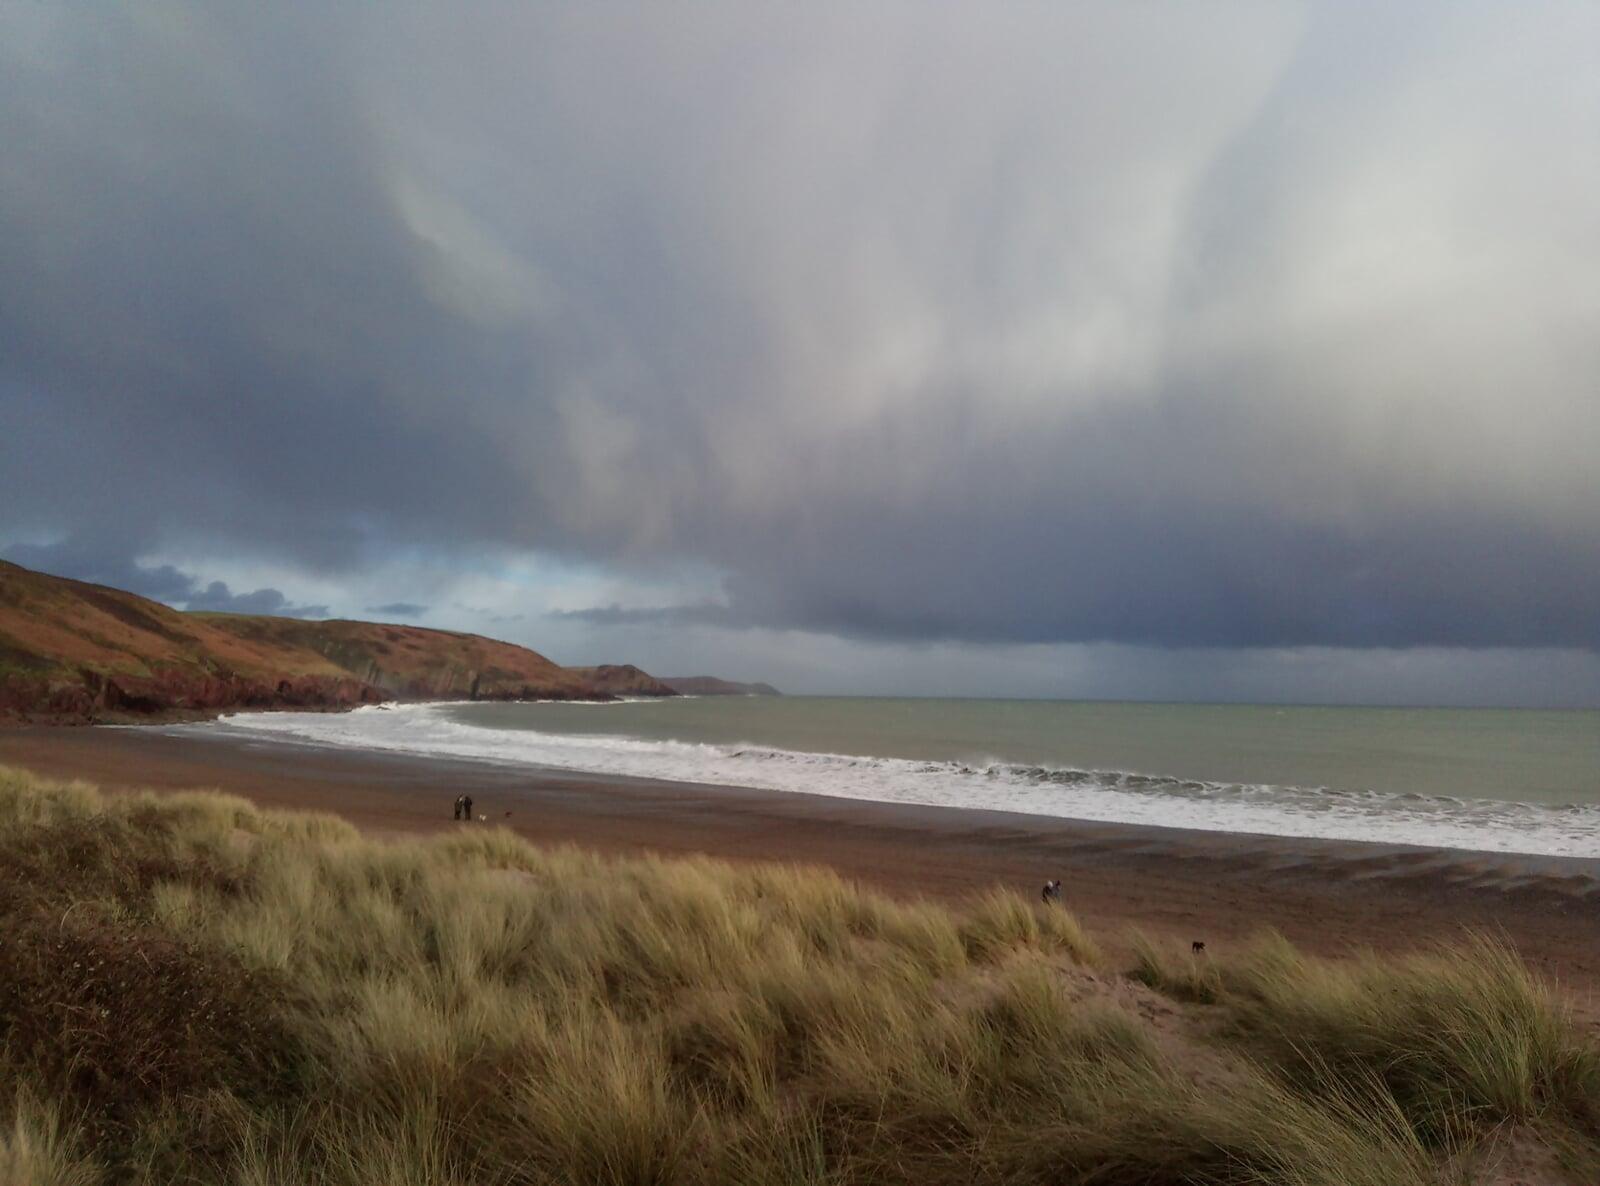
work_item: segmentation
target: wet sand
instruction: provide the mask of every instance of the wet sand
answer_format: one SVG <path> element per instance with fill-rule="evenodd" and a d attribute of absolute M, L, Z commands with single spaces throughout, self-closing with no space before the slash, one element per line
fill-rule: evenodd
<path fill-rule="evenodd" d="M 0 730 L 0 762 L 58 778 L 82 778 L 109 788 L 220 788 L 269 807 L 328 810 L 375 834 L 416 834 L 452 827 L 451 802 L 462 791 L 472 794 L 477 812 L 539 844 L 572 843 L 609 853 L 705 854 L 730 860 L 768 860 L 822 865 L 898 896 L 955 899 L 1001 884 L 1032 894 L 1049 877 L 1062 877 L 1068 904 L 1116 954 L 1134 927 L 1187 942 L 1199 938 L 1216 952 L 1270 925 L 1307 949 L 1332 955 L 1364 946 L 1389 951 L 1418 947 L 1477 927 L 1505 934 L 1533 966 L 1572 987 L 1591 1016 L 1600 993 L 1600 859 L 1553 858 L 1099 824 L 1008 813 L 872 803 L 827 797 L 612 777 L 244 740 L 194 730 L 33 727 Z"/>

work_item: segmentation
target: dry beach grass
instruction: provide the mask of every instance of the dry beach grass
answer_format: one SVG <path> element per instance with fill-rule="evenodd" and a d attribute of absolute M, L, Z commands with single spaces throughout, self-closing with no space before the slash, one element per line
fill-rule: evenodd
<path fill-rule="evenodd" d="M 470 827 L 430 840 L 374 841 L 329 816 L 267 812 L 217 794 L 118 795 L 0 769 L 0 1181 L 39 1183 L 163 1182 L 308 1183 L 1187 1183 L 1392 1184 L 1503 1180 L 1508 1155 L 1550 1181 L 1593 1182 L 1600 1125 L 1600 1054 L 1555 993 L 1490 941 L 1397 959 L 1311 960 L 1274 938 L 1214 962 L 1148 941 L 1131 977 L 1109 962 L 1069 913 L 998 891 L 959 907 L 889 900 L 823 871 L 699 860 L 607 859 L 575 849 L 539 850 L 501 829 Z"/>

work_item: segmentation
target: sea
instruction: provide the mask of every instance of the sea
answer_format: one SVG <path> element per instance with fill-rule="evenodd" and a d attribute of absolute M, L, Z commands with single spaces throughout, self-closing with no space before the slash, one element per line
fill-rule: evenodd
<path fill-rule="evenodd" d="M 357 748 L 541 768 L 735 786 L 886 802 L 997 810 L 1076 819 L 1284 836 L 1319 837 L 1501 852 L 1600 857 L 1600 711 L 1265 706 L 975 699 L 786 697 L 692 697 L 607 703 L 440 703 L 366 707 L 347 713 L 262 713 L 234 715 L 198 728 L 262 740 Z"/>

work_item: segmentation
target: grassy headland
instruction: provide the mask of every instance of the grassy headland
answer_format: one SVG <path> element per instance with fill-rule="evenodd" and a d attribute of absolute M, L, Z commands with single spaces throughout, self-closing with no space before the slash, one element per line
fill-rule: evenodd
<path fill-rule="evenodd" d="M 1600 1123 L 1600 1053 L 1553 993 L 1503 948 L 1485 941 L 1388 962 L 1310 960 L 1276 939 L 1211 959 L 1147 944 L 1132 977 L 1109 965 L 1070 914 L 999 891 L 961 908 L 890 902 L 821 871 L 694 861 L 607 860 L 575 850 L 541 851 L 498 829 L 472 826 L 430 841 L 374 842 L 326 815 L 268 813 L 219 794 L 114 795 L 0 769 L 0 1181 L 312 1183 L 1194 1183 L 1389 1184 L 1500 1181 L 1508 1164 L 1534 1182 L 1594 1182 Z"/>
<path fill-rule="evenodd" d="M 198 715 L 249 708 L 342 707 L 391 699 L 583 699 L 617 695 L 674 695 L 674 691 L 635 668 L 569 669 L 529 649 L 475 635 L 410 626 L 344 620 L 314 621 L 268 616 L 183 612 L 125 591 L 48 575 L 0 560 L 0 718 L 81 721 Z"/>

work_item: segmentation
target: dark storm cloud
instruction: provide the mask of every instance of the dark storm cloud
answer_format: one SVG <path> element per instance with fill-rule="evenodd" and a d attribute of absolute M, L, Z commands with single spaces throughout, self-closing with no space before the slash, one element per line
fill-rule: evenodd
<path fill-rule="evenodd" d="M 1600 439 L 1600 302 L 1580 261 L 1600 257 L 1600 84 L 1586 59 L 1598 29 L 1592 8 L 1536 5 L 1512 15 L 1474 5 L 1151 8 L 748 8 L 197 6 L 17 5 L 0 19 L 0 540 L 86 532 L 126 543 L 98 578 L 178 601 L 261 599 L 132 560 L 169 550 L 250 558 L 349 579 L 402 547 L 463 560 L 533 549 L 630 573 L 686 562 L 723 573 L 726 606 L 565 610 L 574 626 L 769 626 L 900 640 L 1111 641 L 1174 647 L 1600 647 L 1600 499 L 1591 470 Z"/>

